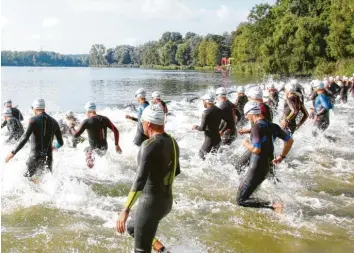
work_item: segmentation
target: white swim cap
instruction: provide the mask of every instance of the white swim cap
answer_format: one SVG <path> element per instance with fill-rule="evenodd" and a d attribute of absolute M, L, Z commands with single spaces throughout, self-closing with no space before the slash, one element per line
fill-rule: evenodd
<path fill-rule="evenodd" d="M 135 93 L 135 97 L 145 98 L 146 96 L 146 91 L 142 88 L 138 89 Z"/>
<path fill-rule="evenodd" d="M 258 102 L 254 101 L 250 101 L 246 103 L 244 109 L 244 115 L 249 115 L 247 114 L 256 115 L 261 114 L 260 104 Z"/>
<path fill-rule="evenodd" d="M 6 106 L 12 106 L 12 102 L 11 99 L 9 99 L 4 102 L 4 106 L 8 107 Z"/>
<path fill-rule="evenodd" d="M 219 87 L 216 91 L 216 95 L 219 96 L 226 96 L 227 94 L 227 89 L 223 87 Z"/>
<path fill-rule="evenodd" d="M 43 99 L 37 99 L 33 101 L 32 106 L 33 109 L 43 109 L 44 111 L 45 107 L 45 100 Z"/>
<path fill-rule="evenodd" d="M 343 81 L 348 81 L 350 79 L 346 76 L 343 76 Z"/>
<path fill-rule="evenodd" d="M 212 94 L 209 93 L 205 94 L 202 98 L 202 100 L 206 101 L 207 103 L 212 104 L 215 102 L 215 96 Z"/>
<path fill-rule="evenodd" d="M 10 108 L 6 108 L 5 110 L 4 108 L 3 115 L 9 117 L 13 117 L 12 110 Z"/>
<path fill-rule="evenodd" d="M 96 111 L 96 106 L 95 102 L 91 101 L 90 101 L 86 103 L 85 106 L 85 110 L 89 112 L 93 112 Z"/>
<path fill-rule="evenodd" d="M 163 109 L 160 105 L 156 105 L 154 104 L 146 107 L 143 112 L 141 118 L 142 121 L 150 122 L 150 123 L 158 125 L 164 125 L 165 123 L 165 114 Z"/>
<path fill-rule="evenodd" d="M 261 88 L 259 87 L 254 87 L 250 89 L 248 96 L 249 98 L 258 99 L 262 99 L 263 97 L 263 92 Z"/>
<path fill-rule="evenodd" d="M 243 86 L 238 86 L 237 88 L 237 92 L 240 93 L 245 93 L 245 87 Z"/>
<path fill-rule="evenodd" d="M 156 98 L 160 99 L 161 97 L 161 93 L 158 91 L 154 91 L 152 94 L 152 98 Z"/>

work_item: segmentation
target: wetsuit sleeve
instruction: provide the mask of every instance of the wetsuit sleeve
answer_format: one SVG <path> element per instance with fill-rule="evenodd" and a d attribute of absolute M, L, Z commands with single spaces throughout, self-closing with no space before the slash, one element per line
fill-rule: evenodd
<path fill-rule="evenodd" d="M 62 146 L 63 146 L 64 142 L 63 140 L 61 131 L 58 123 L 56 121 L 56 129 L 55 134 L 54 132 L 57 142 L 55 145 L 55 148 L 58 149 Z"/>
<path fill-rule="evenodd" d="M 296 106 L 295 103 L 294 99 L 287 99 L 286 101 L 289 107 L 290 111 L 290 113 L 286 118 L 287 121 L 291 121 L 293 119 L 297 116 L 299 111 Z"/>
<path fill-rule="evenodd" d="M 134 117 L 131 116 L 131 120 L 136 121 L 134 122 L 138 122 L 138 118 Z"/>
<path fill-rule="evenodd" d="M 34 125 L 35 124 L 33 120 L 30 120 L 29 123 L 28 127 L 26 131 L 21 138 L 17 146 L 12 152 L 14 154 L 15 154 L 23 148 L 23 147 L 29 139 L 32 133 L 33 133 Z"/>
<path fill-rule="evenodd" d="M 119 132 L 118 130 L 111 121 L 107 118 L 105 118 L 105 123 L 109 129 L 111 129 L 113 131 L 115 140 L 115 145 L 117 146 L 119 142 Z"/>
<path fill-rule="evenodd" d="M 260 126 L 257 124 L 253 124 L 255 125 L 252 125 L 251 129 L 252 145 L 256 148 L 261 149 L 261 144 L 266 140 L 260 136 Z"/>
<path fill-rule="evenodd" d="M 317 113 L 318 116 L 322 115 L 326 113 L 326 111 L 330 111 L 328 110 L 332 109 L 332 106 L 328 99 L 323 95 L 319 97 L 321 104 L 323 107 L 321 111 Z"/>
<path fill-rule="evenodd" d="M 140 151 L 141 153 L 141 159 L 139 163 L 136 177 L 125 204 L 125 208 L 130 209 L 131 209 L 136 201 L 140 196 L 145 186 L 149 173 L 151 169 L 153 159 L 151 154 L 153 153 L 152 151 L 151 140 L 144 142 Z"/>
<path fill-rule="evenodd" d="M 77 131 L 73 130 L 75 129 L 73 128 L 70 129 L 71 133 L 74 138 L 78 138 L 86 129 L 87 125 L 87 120 L 88 119 L 84 120 Z"/>
<path fill-rule="evenodd" d="M 197 127 L 197 130 L 200 131 L 204 131 L 206 130 L 207 122 L 207 114 L 205 111 L 202 116 L 201 124 Z"/>
<path fill-rule="evenodd" d="M 303 114 L 303 116 L 299 124 L 301 125 L 306 121 L 309 116 L 308 112 L 303 103 L 301 103 L 301 107 L 300 109 Z"/>
<path fill-rule="evenodd" d="M 177 152 L 177 165 L 175 173 L 175 176 L 179 175 L 181 173 L 180 166 L 179 156 L 180 152 L 179 147 L 176 141 L 175 141 Z"/>
<path fill-rule="evenodd" d="M 1 125 L 1 128 L 5 127 L 7 125 L 7 121 L 5 119 L 4 121 Z"/>
<path fill-rule="evenodd" d="M 272 123 L 273 136 L 277 137 L 283 140 L 284 141 L 289 141 L 291 138 L 291 136 L 281 129 L 279 125 Z"/>
<path fill-rule="evenodd" d="M 23 121 L 24 119 L 22 114 L 21 111 L 18 110 L 19 114 L 19 121 Z"/>

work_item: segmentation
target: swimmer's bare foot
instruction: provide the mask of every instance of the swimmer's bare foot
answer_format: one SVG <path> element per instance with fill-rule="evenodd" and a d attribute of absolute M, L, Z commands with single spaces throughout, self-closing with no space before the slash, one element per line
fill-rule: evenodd
<path fill-rule="evenodd" d="M 278 215 L 282 214 L 283 206 L 283 204 L 282 203 L 274 202 L 272 206 L 275 213 L 280 214 Z"/>
<path fill-rule="evenodd" d="M 155 239 L 153 243 L 153 248 L 156 252 L 161 253 L 170 253 L 159 240 Z"/>

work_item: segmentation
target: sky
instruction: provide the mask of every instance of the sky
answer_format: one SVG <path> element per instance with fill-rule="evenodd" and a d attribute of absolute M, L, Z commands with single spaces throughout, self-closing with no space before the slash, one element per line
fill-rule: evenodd
<path fill-rule="evenodd" d="M 179 32 L 183 35 L 190 31 L 202 35 L 210 33 L 221 34 L 226 31 L 230 32 L 236 29 L 239 23 L 245 21 L 251 9 L 254 5 L 267 2 L 273 4 L 276 0 L 1 0 L 1 50 L 15 50 L 19 51 L 30 50 L 37 50 L 53 51 L 65 54 L 75 54 L 88 53 L 93 44 L 104 44 L 107 48 L 125 44 L 136 46 L 151 40 L 158 40 L 165 31 Z"/>

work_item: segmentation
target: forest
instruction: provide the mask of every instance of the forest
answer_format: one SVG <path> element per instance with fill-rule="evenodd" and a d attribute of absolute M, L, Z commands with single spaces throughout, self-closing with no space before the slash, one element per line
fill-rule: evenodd
<path fill-rule="evenodd" d="M 247 74 L 274 74 L 287 75 L 302 74 L 306 75 L 339 74 L 354 73 L 354 0 L 278 0 L 274 5 L 262 4 L 254 6 L 251 10 L 246 21 L 238 25 L 235 31 L 225 32 L 221 35 L 215 34 L 199 35 L 193 32 L 187 32 L 184 36 L 178 32 L 166 31 L 157 41 L 150 41 L 138 46 L 124 45 L 118 45 L 113 48 L 107 48 L 102 44 L 92 45 L 88 55 L 67 56 L 49 52 L 2 52 L 2 65 L 31 66 L 39 65 L 43 66 L 55 64 L 59 66 L 125 67 L 142 67 L 174 69 L 212 69 L 219 64 L 222 57 L 232 58 L 231 64 L 233 71 Z"/>

